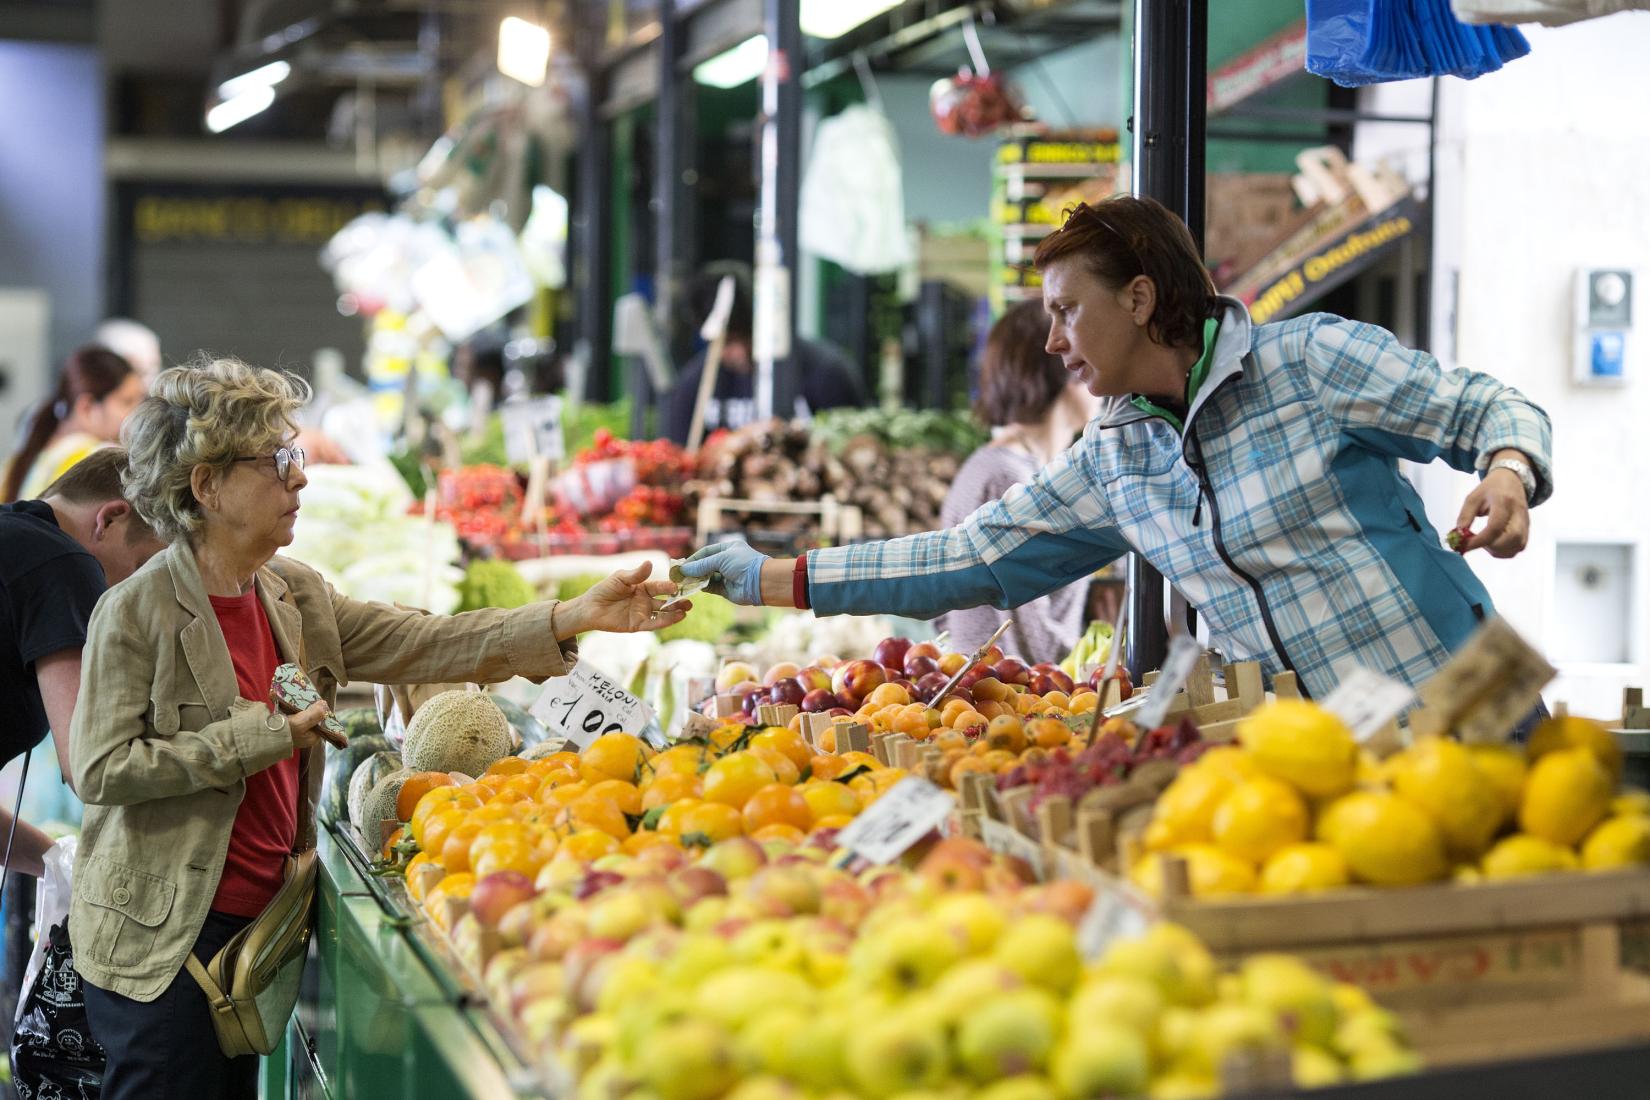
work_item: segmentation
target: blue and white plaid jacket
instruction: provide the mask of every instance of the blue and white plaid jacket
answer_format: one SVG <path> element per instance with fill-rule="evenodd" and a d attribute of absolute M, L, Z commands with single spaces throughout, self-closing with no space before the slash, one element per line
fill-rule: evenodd
<path fill-rule="evenodd" d="M 1541 408 L 1489 376 L 1462 370 L 1442 371 L 1431 355 L 1405 348 L 1386 330 L 1320 313 L 1256 327 L 1241 304 L 1227 298 L 1208 376 L 1187 414 L 1185 432 L 1121 399 L 1112 400 L 1073 446 L 1038 475 L 949 530 L 812 552 L 808 558 L 809 600 L 819 614 L 889 612 L 927 619 L 944 610 L 988 604 L 1012 608 L 1061 587 L 1131 550 L 1139 551 L 1196 606 L 1213 642 L 1229 660 L 1258 659 L 1269 673 L 1292 668 L 1310 695 L 1325 696 L 1353 663 L 1413 685 L 1430 675 L 1493 609 L 1487 593 L 1463 559 L 1443 545 L 1396 460 L 1444 460 L 1458 470 L 1484 472 L 1494 452 L 1513 447 L 1533 460 L 1539 483 L 1536 504 L 1551 494 L 1551 424 Z"/>

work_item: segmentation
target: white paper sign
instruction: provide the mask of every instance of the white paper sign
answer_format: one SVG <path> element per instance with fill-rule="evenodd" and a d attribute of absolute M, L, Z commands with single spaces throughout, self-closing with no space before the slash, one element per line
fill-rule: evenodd
<path fill-rule="evenodd" d="M 1077 934 L 1079 949 L 1085 959 L 1097 959 L 1110 943 L 1117 939 L 1134 937 L 1144 933 L 1150 923 L 1148 905 L 1144 899 L 1121 887 L 1108 887 L 1097 890 L 1094 900 L 1078 925 Z"/>
<path fill-rule="evenodd" d="M 563 735 L 582 749 L 602 735 L 615 732 L 626 732 L 640 737 L 655 720 L 654 712 L 648 704 L 627 692 L 604 674 L 586 662 L 579 662 L 569 676 L 549 679 L 531 712 L 549 731 Z"/>
<path fill-rule="evenodd" d="M 1367 741 L 1385 727 L 1416 699 L 1414 691 L 1406 685 L 1365 667 L 1356 666 L 1344 677 L 1336 688 L 1323 702 L 1324 708 L 1342 719 L 1348 726 L 1359 743 Z"/>
<path fill-rule="evenodd" d="M 839 834 L 836 842 L 873 863 L 886 864 L 899 857 L 925 835 L 937 828 L 956 807 L 955 799 L 947 792 L 922 778 L 908 777 L 894 786 Z"/>
<path fill-rule="evenodd" d="M 499 408 L 504 430 L 506 452 L 511 464 L 526 465 L 535 457 L 545 457 L 558 464 L 566 457 L 562 427 L 561 398 L 551 395 L 523 401 L 507 402 Z"/>
<path fill-rule="evenodd" d="M 1160 675 L 1149 689 L 1146 702 L 1140 709 L 1136 722 L 1143 730 L 1150 731 L 1161 724 L 1174 697 L 1185 683 L 1202 652 L 1202 647 L 1192 635 L 1182 634 L 1173 638 Z"/>

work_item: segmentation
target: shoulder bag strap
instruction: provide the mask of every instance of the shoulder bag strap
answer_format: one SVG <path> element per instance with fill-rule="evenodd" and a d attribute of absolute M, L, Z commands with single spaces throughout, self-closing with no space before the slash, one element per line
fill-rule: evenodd
<path fill-rule="evenodd" d="M 20 819 L 21 806 L 25 790 L 30 759 L 33 750 L 32 747 L 23 754 L 23 763 L 14 809 L 13 819 L 8 834 L 5 851 L 4 866 L 0 870 L 0 898 L 4 898 L 5 888 L 9 878 L 10 862 L 17 826 Z"/>

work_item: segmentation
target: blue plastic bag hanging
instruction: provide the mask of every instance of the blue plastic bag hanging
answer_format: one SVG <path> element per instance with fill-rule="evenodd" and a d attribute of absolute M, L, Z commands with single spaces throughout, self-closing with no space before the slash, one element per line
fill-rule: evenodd
<path fill-rule="evenodd" d="M 1505 63 L 1529 52 L 1528 43 L 1516 29 L 1469 27 L 1456 19 L 1447 0 L 1307 0 L 1307 70 L 1346 87 L 1440 75 L 1454 75 L 1469 79 L 1495 71 Z"/>

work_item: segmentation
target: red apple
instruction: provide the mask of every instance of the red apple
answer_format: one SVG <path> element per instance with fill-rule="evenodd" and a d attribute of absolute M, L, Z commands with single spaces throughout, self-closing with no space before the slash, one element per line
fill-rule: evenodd
<path fill-rule="evenodd" d="M 921 677 L 916 681 L 914 697 L 923 702 L 931 702 L 938 693 L 950 679 L 942 673 L 935 671 Z"/>
<path fill-rule="evenodd" d="M 766 685 L 771 686 L 784 679 L 794 679 L 800 671 L 800 666 L 792 662 L 781 662 L 769 667 L 762 682 Z"/>
<path fill-rule="evenodd" d="M 904 659 L 912 643 L 909 639 L 901 637 L 890 637 L 882 640 L 874 649 L 872 658 L 884 667 L 897 671 L 903 668 Z"/>
<path fill-rule="evenodd" d="M 552 961 L 560 959 L 577 944 L 588 936 L 582 911 L 564 910 L 551 916 L 534 930 L 528 940 L 527 948 L 530 957 L 537 961 Z"/>
<path fill-rule="evenodd" d="M 639 869 L 667 873 L 686 866 L 690 861 L 690 855 L 684 850 L 674 845 L 666 844 L 648 846 L 634 857 L 634 863 Z"/>
<path fill-rule="evenodd" d="M 625 877 L 613 871 L 591 870 L 578 882 L 574 890 L 574 896 L 581 901 L 602 891 L 625 881 Z"/>
<path fill-rule="evenodd" d="M 1036 695 L 1046 695 L 1056 691 L 1070 694 L 1074 685 L 1072 679 L 1062 671 L 1057 670 L 1033 672 L 1028 689 Z"/>
<path fill-rule="evenodd" d="M 1127 668 L 1119 663 L 1114 675 L 1120 686 L 1120 700 L 1127 700 L 1133 695 L 1133 685 Z M 1101 691 L 1101 682 L 1103 678 L 1104 667 L 1100 666 L 1093 670 L 1089 678 L 1089 687 L 1097 693 Z"/>
<path fill-rule="evenodd" d="M 903 668 L 904 675 L 914 681 L 919 680 L 924 676 L 938 671 L 938 663 L 935 658 L 919 654 L 915 655 L 908 653 Z"/>
<path fill-rule="evenodd" d="M 815 666 L 810 666 L 801 670 L 796 677 L 806 691 L 821 690 L 830 690 L 831 676 L 825 669 Z"/>
<path fill-rule="evenodd" d="M 1026 685 L 1030 683 L 1031 677 L 1030 670 L 1020 661 L 1014 658 L 1005 658 L 993 664 L 993 670 L 996 678 L 1007 684 L 1013 684 Z"/>
<path fill-rule="evenodd" d="M 755 902 L 764 915 L 775 917 L 787 917 L 817 913 L 821 903 L 820 889 L 813 874 L 805 867 L 786 864 L 776 864 L 764 868 L 751 877 L 744 894 Z"/>
<path fill-rule="evenodd" d="M 982 663 L 994 665 L 1005 658 L 1006 656 L 999 646 L 994 645 L 987 648 L 986 652 L 981 659 Z"/>
<path fill-rule="evenodd" d="M 804 695 L 800 704 L 800 708 L 803 712 L 812 713 L 822 713 L 836 706 L 836 696 L 827 689 L 816 689 L 809 691 Z"/>
<path fill-rule="evenodd" d="M 531 879 L 521 872 L 508 870 L 491 873 L 476 883 L 470 898 L 471 911 L 484 929 L 496 929 L 504 915 L 517 904 L 531 900 L 537 892 Z"/>
<path fill-rule="evenodd" d="M 772 683 L 768 690 L 768 701 L 777 706 L 800 706 L 807 693 L 801 684 L 794 678 L 783 678 Z"/>
<path fill-rule="evenodd" d="M 972 690 L 979 681 L 989 677 L 994 678 L 993 671 L 989 665 L 982 663 L 973 666 L 963 673 L 959 681 L 959 687 Z"/>
<path fill-rule="evenodd" d="M 839 666 L 833 671 L 832 688 L 840 701 L 849 706 L 857 708 L 874 689 L 887 681 L 887 675 L 883 666 L 873 661 L 855 660 Z"/>
<path fill-rule="evenodd" d="M 906 657 L 908 661 L 914 656 L 924 656 L 937 661 L 941 656 L 941 651 L 933 642 L 920 642 L 914 644 L 907 651 Z"/>
<path fill-rule="evenodd" d="M 839 706 L 833 706 L 824 712 L 827 716 L 834 717 L 852 717 L 854 712 L 845 707 Z"/>
<path fill-rule="evenodd" d="M 689 866 L 678 869 L 670 876 L 669 885 L 684 911 L 704 897 L 727 895 L 727 883 L 721 874 L 709 868 L 700 866 Z"/>

